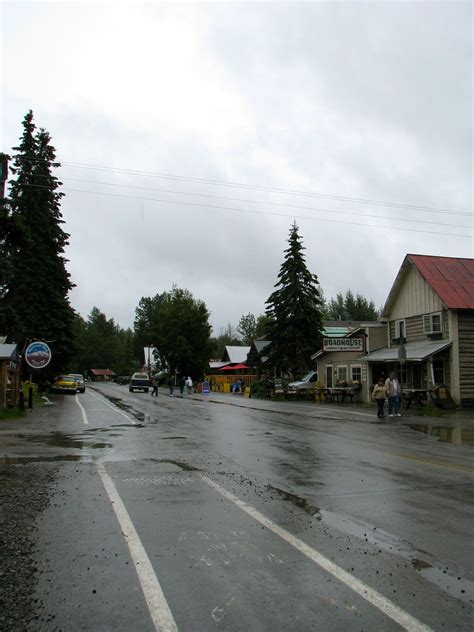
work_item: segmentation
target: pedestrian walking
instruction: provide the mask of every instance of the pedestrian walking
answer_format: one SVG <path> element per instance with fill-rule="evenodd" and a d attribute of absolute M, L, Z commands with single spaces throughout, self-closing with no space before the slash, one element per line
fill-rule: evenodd
<path fill-rule="evenodd" d="M 158 396 L 158 380 L 156 376 L 154 376 L 152 380 L 152 390 L 151 395 L 154 396 L 152 395 Z"/>
<path fill-rule="evenodd" d="M 174 395 L 174 387 L 175 379 L 174 375 L 170 375 L 168 379 L 169 395 L 169 396 L 173 397 Z"/>
<path fill-rule="evenodd" d="M 192 394 L 193 386 L 193 382 L 191 378 L 191 377 L 188 376 L 186 383 L 188 395 Z"/>
<path fill-rule="evenodd" d="M 183 396 L 186 383 L 186 377 L 183 375 L 180 379 L 180 392 Z"/>
<path fill-rule="evenodd" d="M 377 418 L 385 418 L 384 410 L 384 406 L 386 397 L 386 392 L 384 380 L 381 376 L 378 381 L 373 390 L 372 397 L 377 404 Z"/>
<path fill-rule="evenodd" d="M 385 382 L 385 389 L 388 400 L 389 417 L 401 416 L 400 409 L 400 385 L 396 376 L 395 372 L 391 372 L 389 377 Z"/>

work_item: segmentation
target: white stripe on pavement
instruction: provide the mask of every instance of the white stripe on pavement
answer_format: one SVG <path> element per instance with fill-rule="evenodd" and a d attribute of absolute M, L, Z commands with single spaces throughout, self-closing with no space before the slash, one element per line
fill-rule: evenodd
<path fill-rule="evenodd" d="M 88 425 L 88 419 L 85 410 L 80 402 L 78 398 L 78 395 L 76 394 L 75 398 L 78 405 L 81 411 L 83 420 L 83 423 Z"/>
<path fill-rule="evenodd" d="M 114 483 L 107 473 L 102 463 L 96 463 L 97 469 L 112 505 L 131 555 L 155 628 L 157 632 L 177 632 L 177 627 L 172 614 L 148 556 L 143 546 L 121 498 L 118 493 Z"/>
<path fill-rule="evenodd" d="M 96 461 L 96 467 L 115 513 L 132 558 L 156 632 L 177 632 L 178 630 L 172 614 L 148 556 L 144 548 L 122 500 L 112 480 L 107 473 L 102 463 Z M 78 403 L 83 412 L 84 422 L 88 424 L 87 415 L 82 405 Z"/>
<path fill-rule="evenodd" d="M 225 498 L 233 503 L 263 526 L 267 528 L 295 548 L 348 587 L 409 632 L 433 632 L 433 630 L 395 604 L 378 592 L 343 569 L 332 562 L 320 553 L 293 535 L 285 529 L 276 524 L 259 511 L 219 485 L 204 475 L 201 475 L 201 480 Z"/>

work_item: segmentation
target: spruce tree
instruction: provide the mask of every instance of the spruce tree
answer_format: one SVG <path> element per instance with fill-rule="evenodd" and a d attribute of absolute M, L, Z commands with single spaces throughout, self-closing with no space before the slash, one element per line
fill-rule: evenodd
<path fill-rule="evenodd" d="M 290 373 L 294 376 L 301 375 L 311 367 L 311 355 L 320 348 L 323 327 L 322 318 L 323 300 L 317 276 L 308 271 L 303 253 L 304 249 L 298 230 L 298 226 L 294 223 L 290 230 L 289 247 L 284 251 L 285 255 L 274 291 L 266 302 L 266 314 L 271 318 L 268 329 L 268 339 L 272 342 L 268 349 L 270 362 L 281 371 Z"/>
<path fill-rule="evenodd" d="M 0 295 L 0 332 L 7 334 L 9 340 L 18 343 L 21 349 L 29 341 L 36 339 L 48 341 L 53 355 L 50 367 L 45 372 L 50 375 L 55 371 L 64 369 L 74 350 L 73 331 L 74 312 L 69 302 L 68 293 L 73 286 L 66 265 L 64 251 L 69 235 L 60 228 L 63 223 L 60 202 L 64 194 L 58 190 L 61 184 L 53 174 L 53 168 L 58 166 L 49 134 L 44 129 L 36 130 L 30 110 L 23 120 L 23 133 L 18 147 L 12 148 L 17 152 L 14 157 L 12 171 L 16 178 L 10 181 L 10 195 L 6 202 L 6 212 L 2 216 L 2 228 L 3 238 L 0 243 L 1 253 L 8 265 Z"/>

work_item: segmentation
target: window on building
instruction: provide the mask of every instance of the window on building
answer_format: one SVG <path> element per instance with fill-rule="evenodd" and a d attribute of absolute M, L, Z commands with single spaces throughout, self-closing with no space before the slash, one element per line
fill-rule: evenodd
<path fill-rule="evenodd" d="M 441 312 L 436 313 L 424 315 L 423 320 L 423 325 L 424 333 L 428 334 L 437 333 L 442 333 L 442 319 Z"/>
<path fill-rule="evenodd" d="M 405 320 L 399 320 L 395 321 L 395 338 L 399 339 L 402 338 L 406 338 L 406 325 Z"/>
<path fill-rule="evenodd" d="M 437 360 L 433 360 L 432 366 L 433 374 L 433 383 L 436 385 L 440 385 L 445 383 L 445 376 L 444 359 L 439 359 Z"/>
<path fill-rule="evenodd" d="M 337 382 L 347 382 L 348 378 L 348 367 L 346 366 L 338 366 L 337 369 Z"/>
<path fill-rule="evenodd" d="M 362 367 L 359 365 L 354 365 L 350 367 L 351 371 L 351 381 L 361 383 L 362 381 Z"/>

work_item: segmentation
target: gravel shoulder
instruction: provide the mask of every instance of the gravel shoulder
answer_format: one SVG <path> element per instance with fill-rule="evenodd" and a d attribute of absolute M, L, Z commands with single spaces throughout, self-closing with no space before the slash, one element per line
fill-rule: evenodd
<path fill-rule="evenodd" d="M 37 529 L 37 520 L 48 505 L 50 492 L 58 470 L 57 466 L 42 463 L 32 464 L 0 464 L 0 624 L 1 632 L 18 632 L 29 629 L 35 618 L 34 590 L 37 582 L 38 572 L 34 559 L 35 548 L 33 535 Z"/>

